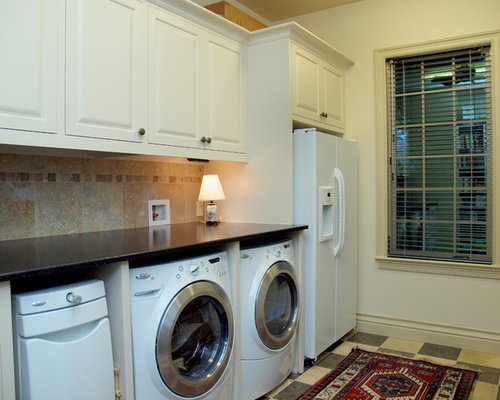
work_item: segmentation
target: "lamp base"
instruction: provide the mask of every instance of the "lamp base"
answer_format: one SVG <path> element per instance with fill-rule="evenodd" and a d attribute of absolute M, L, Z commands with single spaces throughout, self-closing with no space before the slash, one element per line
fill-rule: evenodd
<path fill-rule="evenodd" d="M 217 208 L 217 206 L 212 202 L 210 202 L 207 206 L 207 222 L 216 222 Z"/>
<path fill-rule="evenodd" d="M 208 226 L 217 226 L 219 223 L 219 221 L 206 221 L 205 225 L 206 224 Z"/>

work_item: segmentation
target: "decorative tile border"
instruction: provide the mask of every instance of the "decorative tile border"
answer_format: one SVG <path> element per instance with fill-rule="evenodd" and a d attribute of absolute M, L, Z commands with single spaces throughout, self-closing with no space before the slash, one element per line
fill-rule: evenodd
<path fill-rule="evenodd" d="M 105 182 L 128 183 L 196 183 L 201 184 L 202 176 L 161 176 L 129 175 L 95 174 L 73 173 L 56 173 L 50 172 L 46 173 L 14 172 L 0 172 L 0 182 Z"/>
<path fill-rule="evenodd" d="M 61 234 L 147 226 L 147 201 L 153 199 L 171 199 L 171 223 L 197 221 L 195 206 L 204 170 L 204 165 L 178 163 L 53 157 L 0 154 L 0 240 Z"/>

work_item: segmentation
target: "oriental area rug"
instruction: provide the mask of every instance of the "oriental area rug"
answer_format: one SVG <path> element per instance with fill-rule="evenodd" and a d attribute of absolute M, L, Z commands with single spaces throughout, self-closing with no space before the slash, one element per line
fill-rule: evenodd
<path fill-rule="evenodd" d="M 411 359 L 354 349 L 336 368 L 326 375 L 304 393 L 296 400 L 422 400 L 467 400 L 471 394 L 476 380 L 479 374 L 478 372 L 439 365 L 424 361 Z"/>

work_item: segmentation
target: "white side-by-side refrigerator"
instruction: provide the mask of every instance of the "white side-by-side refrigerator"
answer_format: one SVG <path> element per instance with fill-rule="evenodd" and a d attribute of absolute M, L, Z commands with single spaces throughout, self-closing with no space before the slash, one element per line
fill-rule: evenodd
<path fill-rule="evenodd" d="M 357 141 L 348 140 L 312 129 L 296 129 L 293 136 L 294 162 L 294 223 L 309 225 L 305 231 L 304 252 L 304 332 L 305 357 L 313 359 L 356 326 L 357 264 L 357 223 Z"/>

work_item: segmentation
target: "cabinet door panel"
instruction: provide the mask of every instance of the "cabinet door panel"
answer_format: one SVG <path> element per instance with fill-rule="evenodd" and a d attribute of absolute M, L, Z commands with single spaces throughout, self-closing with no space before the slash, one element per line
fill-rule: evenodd
<path fill-rule="evenodd" d="M 146 128 L 146 37 L 145 31 L 146 27 L 145 5 L 134 0 L 77 0 L 68 2 L 67 47 L 67 133 L 73 135 L 136 141 L 140 141 L 141 137 L 137 133 L 140 127 Z"/>
<path fill-rule="evenodd" d="M 198 145 L 199 113 L 199 66 L 200 30 L 193 25 L 187 23 L 160 10 L 151 8 L 149 23 L 149 55 L 150 125 L 149 141 L 154 143 L 192 147 Z"/>
<path fill-rule="evenodd" d="M 215 36 L 209 39 L 208 46 L 208 129 L 207 135 L 214 140 L 208 148 L 227 151 L 244 151 L 244 134 L 245 130 L 244 123 L 244 103 L 243 98 L 244 94 L 243 77 L 243 59 L 242 48 L 235 43 Z"/>
<path fill-rule="evenodd" d="M 344 97 L 344 89 L 343 85 L 344 81 L 344 77 L 342 72 L 330 66 L 327 66 L 322 69 L 323 77 L 323 106 L 324 112 L 328 115 L 324 119 L 324 123 L 331 126 L 343 128 L 345 126 Z"/>
<path fill-rule="evenodd" d="M 0 282 L 0 400 L 4 399 L 5 400 L 15 399 L 15 375 L 13 339 L 13 333 L 11 309 L 11 296 L 10 283 L 8 282 Z"/>
<path fill-rule="evenodd" d="M 302 53 L 298 49 L 294 51 L 293 60 L 293 66 L 294 70 L 293 77 L 293 94 L 292 102 L 293 112 L 308 118 L 317 119 L 320 113 L 319 78 L 319 64 L 318 60 L 306 53 Z"/>
<path fill-rule="evenodd" d="M 0 53 L 2 57 L 0 64 L 0 128 L 8 128 L 56 133 L 57 129 L 57 101 L 58 97 L 57 72 L 58 52 L 57 54 L 58 25 L 57 14 L 58 2 L 54 0 L 2 0 L 0 16 Z"/>

